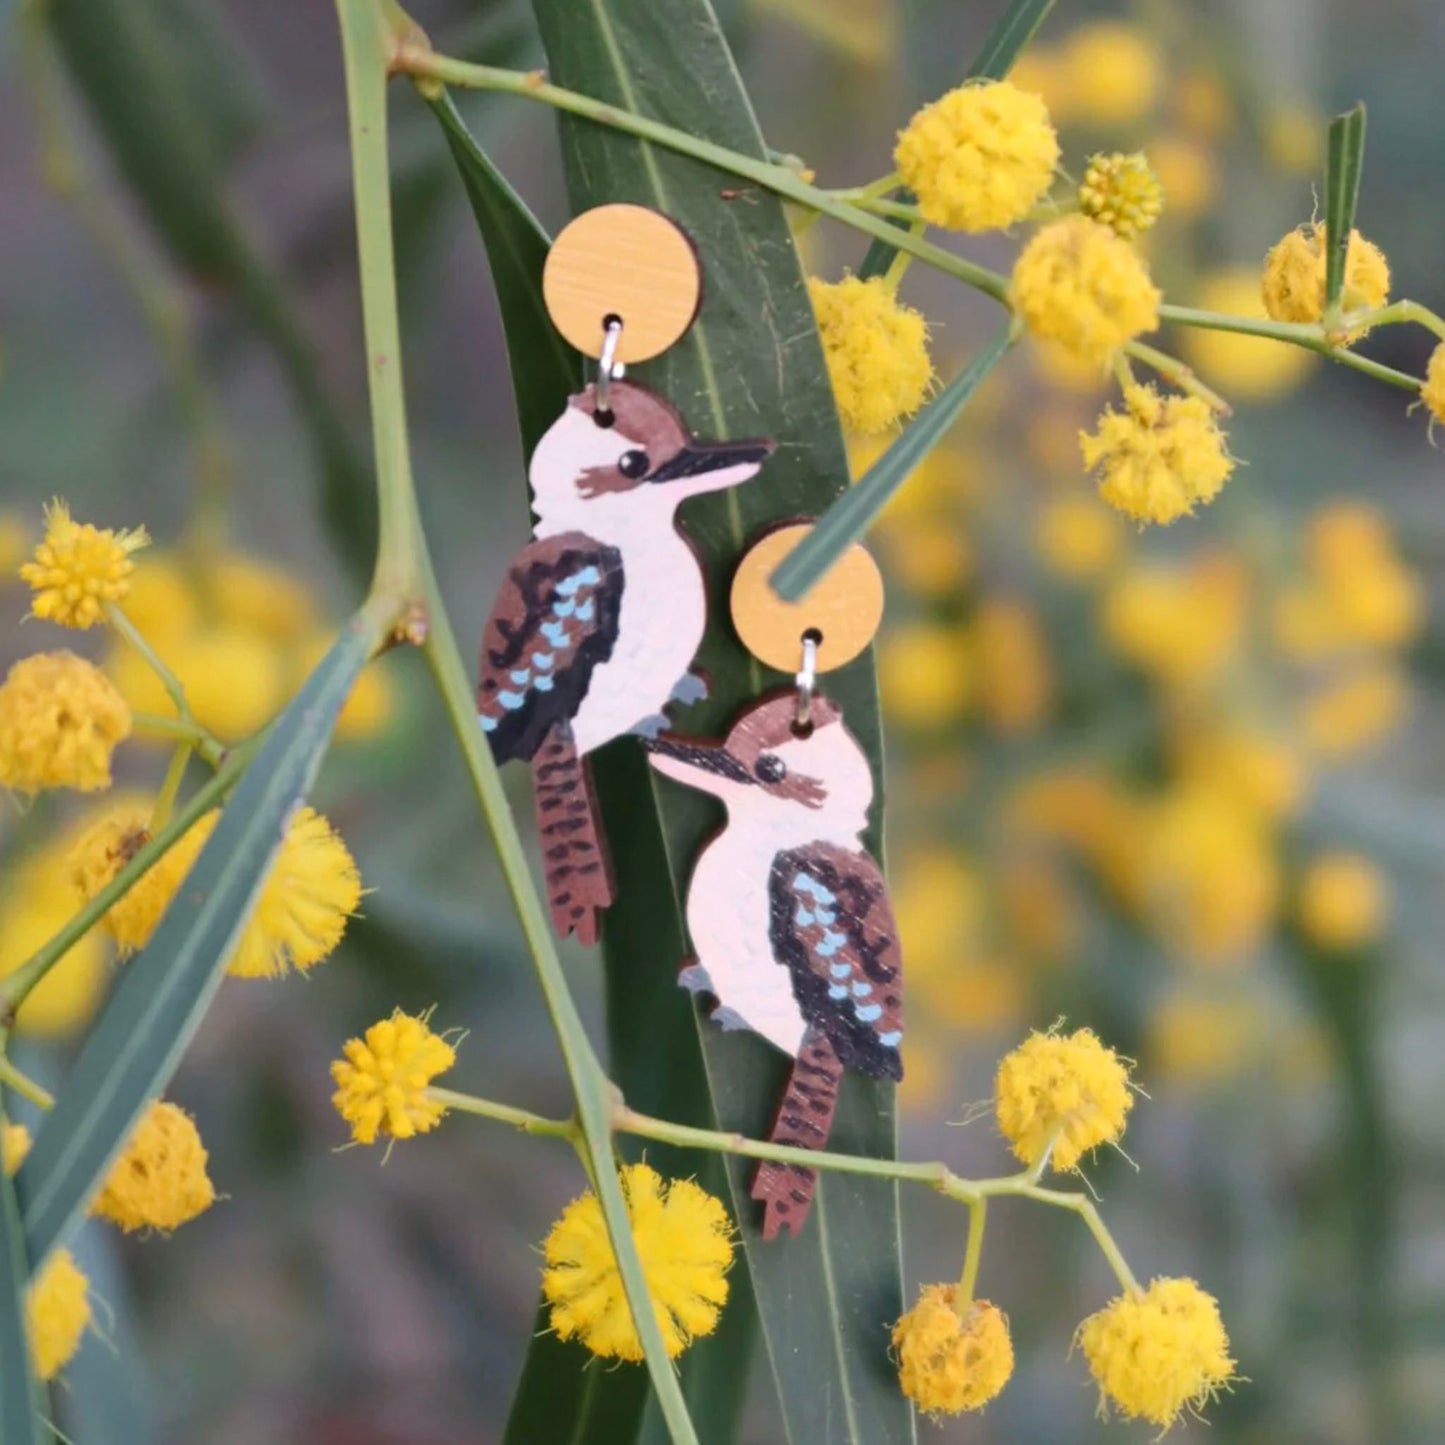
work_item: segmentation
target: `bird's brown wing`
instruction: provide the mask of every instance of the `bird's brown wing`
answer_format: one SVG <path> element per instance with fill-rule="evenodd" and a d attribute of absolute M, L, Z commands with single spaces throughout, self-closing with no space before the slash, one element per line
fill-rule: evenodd
<path fill-rule="evenodd" d="M 775 957 L 790 969 L 795 996 L 808 1024 L 827 1035 L 844 1067 L 877 1078 L 901 1079 L 902 971 L 897 933 L 882 872 L 869 854 L 820 841 L 778 854 L 770 873 L 771 937 Z"/>
<path fill-rule="evenodd" d="M 617 640 L 623 585 L 621 552 L 576 531 L 532 541 L 515 556 L 508 568 L 484 632 L 477 706 L 480 721 L 498 761 L 530 759 L 554 724 L 570 722 L 581 706 L 596 667 L 610 658 Z"/>

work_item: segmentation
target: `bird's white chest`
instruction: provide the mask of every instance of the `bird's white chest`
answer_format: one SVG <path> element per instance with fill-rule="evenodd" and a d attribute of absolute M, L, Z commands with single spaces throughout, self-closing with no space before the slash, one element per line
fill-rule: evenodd
<path fill-rule="evenodd" d="M 799 1053 L 806 1024 L 797 1002 L 788 968 L 774 957 L 770 938 L 771 908 L 769 877 L 776 850 L 776 844 L 731 826 L 705 848 L 698 861 L 688 895 L 687 913 L 689 930 L 698 959 L 721 1006 L 793 1057 Z"/>
<path fill-rule="evenodd" d="M 595 669 L 573 725 L 578 750 L 584 754 L 633 729 L 641 721 L 662 711 L 671 693 L 693 661 L 704 634 L 706 605 L 702 572 L 691 549 L 669 522 L 663 528 L 651 528 L 614 543 L 623 555 L 623 586 L 617 640 L 610 658 Z"/>

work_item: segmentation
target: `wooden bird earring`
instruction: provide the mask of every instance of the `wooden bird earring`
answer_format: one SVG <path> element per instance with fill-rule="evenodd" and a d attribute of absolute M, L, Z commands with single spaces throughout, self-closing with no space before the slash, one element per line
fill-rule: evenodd
<path fill-rule="evenodd" d="M 554 324 L 574 346 L 599 360 L 597 380 L 575 396 L 535 448 L 529 472 L 536 517 L 533 539 L 511 560 L 484 631 L 478 697 L 479 719 L 498 763 L 517 758 L 531 763 L 550 914 L 557 934 L 595 943 L 601 914 L 614 900 L 610 863 L 592 792 L 587 756 L 626 732 L 652 735 L 666 725 L 665 708 L 706 696 L 705 681 L 690 671 L 706 622 L 704 580 L 696 555 L 676 524 L 677 505 L 688 497 L 737 485 L 755 476 L 774 445 L 765 439 L 705 443 L 693 437 L 678 411 L 658 393 L 620 379 L 625 363 L 651 358 L 681 337 L 696 315 L 702 292 L 699 265 L 691 243 L 672 221 L 644 207 L 611 204 L 584 213 L 560 233 L 545 263 L 544 293 Z"/>
<path fill-rule="evenodd" d="M 762 1035 L 793 1059 L 791 1075 L 769 1137 L 776 1143 L 815 1150 L 826 1147 L 843 1071 L 894 1081 L 902 1079 L 902 965 L 896 929 L 882 871 L 861 842 L 874 792 L 871 765 L 835 703 L 814 693 L 818 670 L 848 661 L 870 641 L 881 613 L 882 586 L 868 553 L 855 546 L 800 605 L 781 604 L 767 589 L 766 578 L 805 526 L 773 534 L 745 557 L 733 590 L 733 617 L 749 648 L 776 668 L 790 650 L 802 659 L 795 690 L 746 707 L 722 742 L 706 743 L 665 734 L 648 743 L 653 767 L 665 776 L 718 797 L 728 810 L 725 827 L 702 849 L 689 885 L 685 914 L 696 957 L 680 971 L 682 985 L 717 1000 L 710 1017 L 725 1029 L 748 1028 Z M 803 1165 L 764 1161 L 755 1172 L 752 1195 L 764 1205 L 762 1237 L 800 1230 L 810 1210 L 817 1174 Z"/>

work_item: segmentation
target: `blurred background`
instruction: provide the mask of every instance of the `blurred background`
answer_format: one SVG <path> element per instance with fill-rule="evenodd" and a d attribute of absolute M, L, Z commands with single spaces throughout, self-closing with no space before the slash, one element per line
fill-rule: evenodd
<path fill-rule="evenodd" d="M 1123 1157 L 1101 1158 L 1089 1175 L 1136 1274 L 1193 1274 L 1220 1298 L 1246 1384 L 1178 1438 L 1348 1445 L 1445 1439 L 1445 990 L 1438 941 L 1445 922 L 1441 462 L 1406 394 L 1274 343 L 1196 332 L 1163 338 L 1233 402 L 1231 448 L 1247 465 L 1199 519 L 1140 535 L 1092 498 L 1075 443 L 1108 394 L 1055 354 L 1021 346 L 891 508 L 872 539 L 890 583 L 879 661 L 888 738 L 890 860 L 911 988 L 903 1151 L 982 1176 L 1011 1167 L 984 1111 L 997 1058 L 1027 1030 L 1066 1016 L 1137 1059 L 1142 1090 Z M 339 46 L 330 7 L 269 0 L 151 0 L 136 6 L 57 4 L 55 46 L 37 44 L 30 4 L 0 34 L 0 574 L 12 576 L 52 494 L 98 524 L 151 529 L 131 613 L 186 681 L 201 719 L 224 737 L 243 737 L 285 700 L 362 587 L 367 430 Z M 79 1445 L 148 1440 L 234 1445 L 446 1445 L 497 1440 L 533 1319 L 541 1234 L 581 1179 L 567 1151 L 464 1118 L 396 1152 L 345 1150 L 326 1068 L 342 1041 L 399 1004 L 471 1030 L 455 1084 L 553 1113 L 568 1107 L 563 1074 L 517 929 L 418 659 L 395 657 L 366 677 L 318 789 L 373 889 L 339 954 L 305 980 L 227 984 L 170 1092 L 199 1119 L 221 1203 L 169 1240 L 82 1240 L 103 1316 L 56 1396 L 60 1420 Z M 1391 259 L 1396 293 L 1445 309 L 1444 9 L 1426 0 L 1064 2 L 1013 77 L 1050 101 L 1076 179 L 1093 150 L 1144 148 L 1169 197 L 1147 251 L 1171 300 L 1255 313 L 1265 249 L 1319 208 L 1326 116 L 1361 97 L 1370 107 L 1360 227 Z M 500 330 L 476 228 L 431 117 L 398 85 L 393 138 L 407 383 L 422 504 L 467 653 L 528 517 Z M 826 186 L 863 183 L 888 169 L 893 134 L 919 103 L 955 84 L 997 8 L 932 0 L 754 0 L 720 7 L 771 144 L 804 157 Z M 1016 1380 L 986 1415 L 921 1434 L 970 1443 L 1146 1440 L 1149 1429 L 1100 1424 L 1071 1332 L 1113 1287 L 1078 1220 L 1018 1204 L 994 1209 L 980 1289 L 1011 1313 L 1020 1356 Z M 47 795 L 0 818 L 0 972 L 21 963 L 72 911 L 63 860 L 86 803 Z M 565 219 L 551 114 L 507 98 L 461 99 L 473 129 L 551 229 Z M 103 943 L 87 939 L 27 1010 L 26 1063 L 57 1079 L 111 972 Z M 541 63 L 525 4 L 419 0 L 414 11 L 441 50 L 512 67 Z M 901 293 L 930 317 L 940 371 L 951 376 L 995 317 L 991 303 L 915 269 Z M 958 1273 L 965 1215 L 922 1193 L 904 1193 L 907 1287 Z M 0 592 L 3 657 L 100 640 L 29 622 L 15 582 Z M 818 224 L 801 239 L 809 269 L 832 279 L 862 258 L 862 238 Z M 1396 329 L 1368 341 L 1371 355 L 1423 375 L 1424 335 Z M 134 743 L 122 751 L 125 786 L 156 787 L 166 755 Z M 567 963 L 595 1019 L 597 970 L 579 953 Z M 120 64 L 148 66 L 165 84 L 121 93 Z M 117 656 L 116 680 L 142 706 L 149 681 Z M 991 237 L 969 253 L 1007 268 L 1011 243 Z M 778 1439 L 761 1391 L 750 1445 Z M 507 780 L 529 821 L 525 777 Z"/>

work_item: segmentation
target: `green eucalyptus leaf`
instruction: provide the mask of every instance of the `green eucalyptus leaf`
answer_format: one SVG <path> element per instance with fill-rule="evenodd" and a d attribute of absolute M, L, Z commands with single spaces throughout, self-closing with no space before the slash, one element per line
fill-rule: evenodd
<path fill-rule="evenodd" d="M 550 241 L 527 207 L 468 131 L 450 96 L 445 91 L 429 103 L 442 127 L 485 243 L 506 335 L 524 454 L 529 456 L 539 439 L 565 408 L 567 395 L 578 387 L 582 376 L 582 357 L 563 340 L 551 322 L 541 293 L 541 277 Z"/>
<path fill-rule="evenodd" d="M 756 482 L 687 504 L 683 525 L 704 554 L 714 621 L 698 662 L 713 684 L 711 698 L 677 717 L 682 731 L 717 735 L 744 703 L 785 679 L 744 653 L 727 625 L 726 582 L 751 540 L 773 522 L 822 511 L 847 485 L 847 461 L 806 290 L 782 209 L 770 194 L 738 186 L 731 175 L 576 118 L 562 120 L 563 155 L 574 210 L 614 200 L 650 205 L 678 221 L 696 243 L 705 271 L 703 307 L 684 341 L 632 373 L 670 397 L 699 435 L 772 435 L 781 445 Z M 887 1359 L 887 1322 L 900 1312 L 901 1274 L 896 1192 L 891 1185 L 823 1179 L 803 1238 L 762 1244 L 748 1187 L 750 1166 L 730 1167 L 734 1203 L 788 1438 L 796 1445 L 887 1445 L 913 1439 L 912 1416 Z M 707 0 L 533 0 L 555 82 L 760 158 L 766 151 L 734 64 Z M 700 844 L 721 818 L 711 801 L 678 787 L 654 792 L 666 856 L 639 883 L 622 889 L 604 924 L 604 954 L 614 1008 L 667 1010 L 666 1001 L 637 995 L 674 989 L 683 932 L 677 903 Z M 789 1062 L 758 1038 L 724 1034 L 687 1005 L 700 1041 L 719 1127 L 766 1135 L 786 1078 Z M 886 1157 L 896 1148 L 893 1088 L 863 1079 L 849 1079 L 834 1132 L 838 1147 Z M 828 689 L 878 768 L 880 737 L 871 656 L 828 677 Z M 628 859 L 653 824 L 635 790 L 627 808 L 602 806 L 614 859 Z M 624 741 L 596 760 L 599 789 L 605 796 L 628 786 L 618 770 L 637 744 Z"/>
<path fill-rule="evenodd" d="M 361 614 L 348 625 L 278 721 L 236 789 L 186 881 L 145 950 L 126 966 L 41 1128 L 15 1181 L 30 1259 L 39 1262 L 69 1236 L 144 1107 L 163 1091 L 221 982 L 234 944 L 248 920 L 292 813 L 305 797 L 329 742 L 334 720 L 375 643 L 374 633 Z"/>
<path fill-rule="evenodd" d="M 1327 314 L 1339 304 L 1344 284 L 1349 238 L 1354 225 L 1362 173 L 1366 115 L 1364 103 L 1357 103 L 1352 109 L 1333 118 L 1329 127 L 1326 182 L 1326 268 L 1325 309 Z"/>
<path fill-rule="evenodd" d="M 798 601 L 816 584 L 852 544 L 860 539 L 891 498 L 932 449 L 941 442 L 979 386 L 1007 352 L 1014 338 L 1011 325 L 1004 325 L 973 361 L 920 411 L 855 486 L 836 500 L 811 532 L 781 561 L 769 581 L 777 592 L 785 600 Z"/>
<path fill-rule="evenodd" d="M 11 1178 L 0 1169 L 0 1440 L 10 1445 L 40 1445 L 42 1438 L 38 1408 L 40 1392 L 32 1374 L 26 1326 L 25 1299 L 28 1271 L 24 1232 Z"/>

